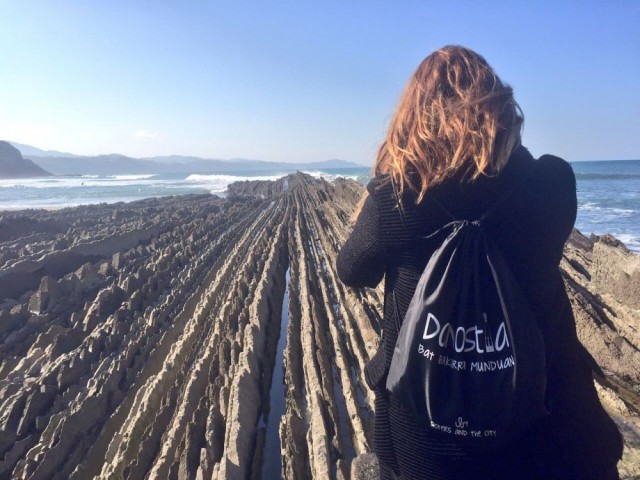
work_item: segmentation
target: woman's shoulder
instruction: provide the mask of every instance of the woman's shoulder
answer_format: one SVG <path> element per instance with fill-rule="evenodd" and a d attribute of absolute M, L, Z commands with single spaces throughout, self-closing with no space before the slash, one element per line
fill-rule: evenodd
<path fill-rule="evenodd" d="M 533 176 L 539 179 L 552 180 L 563 182 L 575 183 L 575 179 L 571 165 L 563 159 L 557 156 L 549 154 L 544 154 L 536 160 L 526 147 L 520 146 L 513 153 L 508 165 L 512 166 L 511 170 L 516 172 L 524 170 L 528 170 L 532 167 Z"/>
<path fill-rule="evenodd" d="M 384 209 L 387 208 L 392 208 L 395 204 L 395 199 L 392 180 L 391 179 L 391 175 L 387 174 L 378 174 L 372 176 L 366 187 L 368 195 L 373 198 L 380 208 Z"/>
<path fill-rule="evenodd" d="M 512 158 L 513 162 L 510 175 L 504 175 L 508 178 L 507 183 L 517 182 L 518 177 L 525 178 L 525 184 L 529 185 L 531 194 L 545 203 L 554 203 L 560 200 L 570 200 L 575 197 L 576 180 L 572 167 L 567 161 L 555 155 L 545 154 L 535 159 L 525 147 L 521 146 L 514 153 Z"/>
<path fill-rule="evenodd" d="M 369 194 L 375 196 L 380 195 L 380 192 L 386 189 L 391 186 L 391 174 L 382 174 L 378 173 L 371 177 L 367 187 Z"/>
<path fill-rule="evenodd" d="M 576 179 L 571 165 L 562 158 L 546 153 L 533 162 L 534 168 L 526 197 L 536 204 L 537 217 L 540 224 L 544 224 L 546 229 L 552 229 L 557 232 L 563 243 L 568 236 L 576 219 L 577 211 Z"/>
<path fill-rule="evenodd" d="M 373 198 L 377 205 L 379 217 L 379 234 L 383 245 L 388 248 L 392 245 L 397 246 L 409 240 L 411 230 L 417 220 L 415 208 L 411 208 L 415 203 L 407 202 L 404 194 L 400 200 L 394 189 L 394 184 L 390 174 L 377 174 L 371 178 L 367 186 L 369 196 Z"/>
<path fill-rule="evenodd" d="M 536 182 L 535 188 L 539 189 L 539 194 L 549 202 L 555 205 L 565 205 L 572 210 L 577 202 L 576 197 L 576 180 L 575 175 L 571 166 L 568 162 L 559 157 L 548 154 L 544 154 L 535 163 L 534 175 Z"/>
<path fill-rule="evenodd" d="M 549 154 L 543 155 L 535 162 L 539 173 L 549 180 L 559 183 L 575 184 L 575 176 L 570 163 L 559 157 Z"/>

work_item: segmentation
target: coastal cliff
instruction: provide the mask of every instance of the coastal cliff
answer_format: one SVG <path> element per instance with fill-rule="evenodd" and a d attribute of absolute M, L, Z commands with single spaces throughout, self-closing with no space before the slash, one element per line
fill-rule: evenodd
<path fill-rule="evenodd" d="M 51 173 L 46 171 L 29 159 L 24 159 L 21 154 L 20 151 L 7 142 L 0 140 L 0 178 L 17 178 L 40 177 L 51 176 Z"/>
<path fill-rule="evenodd" d="M 59 210 L 0 213 L 0 478 L 48 479 L 123 478 L 236 479 L 273 478 L 273 469 L 292 479 L 365 477 L 364 471 L 375 469 L 375 459 L 368 455 L 372 447 L 373 395 L 364 382 L 363 367 L 378 347 L 382 307 L 382 288 L 353 290 L 342 285 L 335 272 L 336 254 L 350 232 L 352 213 L 364 189 L 356 182 L 339 179 L 331 183 L 298 173 L 276 181 L 243 182 L 230 185 L 228 197 L 193 195 Z M 626 452 L 620 467 L 625 479 L 640 474 L 640 371 L 640 269 L 638 257 L 607 237 L 588 239 L 575 232 L 567 245 L 561 266 L 576 316 L 580 338 L 607 375 L 598 379 L 600 395 L 625 434 Z"/>

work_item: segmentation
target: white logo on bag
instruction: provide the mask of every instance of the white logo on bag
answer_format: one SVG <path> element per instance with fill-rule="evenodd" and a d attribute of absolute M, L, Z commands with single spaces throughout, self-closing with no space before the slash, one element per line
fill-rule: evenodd
<path fill-rule="evenodd" d="M 458 417 L 457 421 L 455 422 L 455 426 L 460 429 L 467 427 L 469 424 L 469 422 L 462 419 L 462 417 Z"/>
<path fill-rule="evenodd" d="M 509 346 L 509 342 L 505 323 L 501 321 L 494 339 L 489 329 L 486 312 L 483 316 L 484 318 L 484 329 L 474 326 L 468 328 L 458 327 L 454 330 L 450 323 L 445 323 L 442 327 L 439 320 L 432 313 L 428 313 L 423 335 L 423 339 L 426 340 L 438 337 L 438 342 L 441 347 L 447 347 L 450 340 L 456 352 L 469 352 L 474 350 L 478 353 L 500 351 Z"/>

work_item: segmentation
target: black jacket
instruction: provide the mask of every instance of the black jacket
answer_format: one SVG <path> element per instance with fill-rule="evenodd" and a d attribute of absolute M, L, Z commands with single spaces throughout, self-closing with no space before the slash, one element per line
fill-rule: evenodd
<path fill-rule="evenodd" d="M 577 339 L 573 314 L 558 267 L 564 246 L 574 224 L 577 208 L 575 178 L 570 165 L 557 157 L 546 155 L 535 161 L 524 147 L 519 147 L 510 158 L 506 167 L 495 178 L 483 177 L 471 183 L 458 179 L 449 180 L 430 189 L 426 198 L 417 206 L 415 193 L 406 190 L 401 200 L 403 213 L 401 217 L 389 177 L 375 177 L 368 185 L 368 196 L 351 235 L 339 253 L 337 267 L 339 276 L 345 284 L 356 287 L 375 286 L 385 277 L 385 302 L 381 347 L 365 369 L 366 380 L 376 395 L 374 437 L 375 451 L 386 470 L 392 469 L 403 478 L 462 478 L 599 479 L 618 478 L 614 468 L 623 451 L 621 437 L 615 425 L 601 407 L 594 386 L 586 352 Z M 414 420 L 384 388 L 399 328 L 420 276 L 438 240 L 419 239 L 449 222 L 450 218 L 439 205 L 459 219 L 475 220 L 495 205 L 495 210 L 484 222 L 486 229 L 500 248 L 526 296 L 543 332 L 548 366 L 547 405 L 552 415 L 537 426 L 516 445 L 494 456 L 472 457 L 448 441 L 443 441 Z M 392 291 L 399 304 L 393 305 Z"/>

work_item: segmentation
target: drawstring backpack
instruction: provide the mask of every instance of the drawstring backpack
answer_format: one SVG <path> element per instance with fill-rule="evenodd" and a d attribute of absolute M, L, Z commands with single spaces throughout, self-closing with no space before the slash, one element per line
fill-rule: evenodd
<path fill-rule="evenodd" d="M 481 218 L 472 221 L 456 219 L 431 196 L 432 201 L 453 220 L 425 238 L 444 237 L 439 247 L 432 254 L 421 276 L 400 328 L 386 384 L 388 391 L 421 421 L 440 435 L 452 438 L 463 448 L 479 451 L 495 450 L 522 436 L 530 426 L 548 413 L 544 403 L 546 380 L 545 353 L 542 333 L 522 291 L 499 249 L 484 227 L 485 221 L 516 188 L 498 200 Z M 404 217 L 398 193 L 393 185 L 403 225 Z"/>

